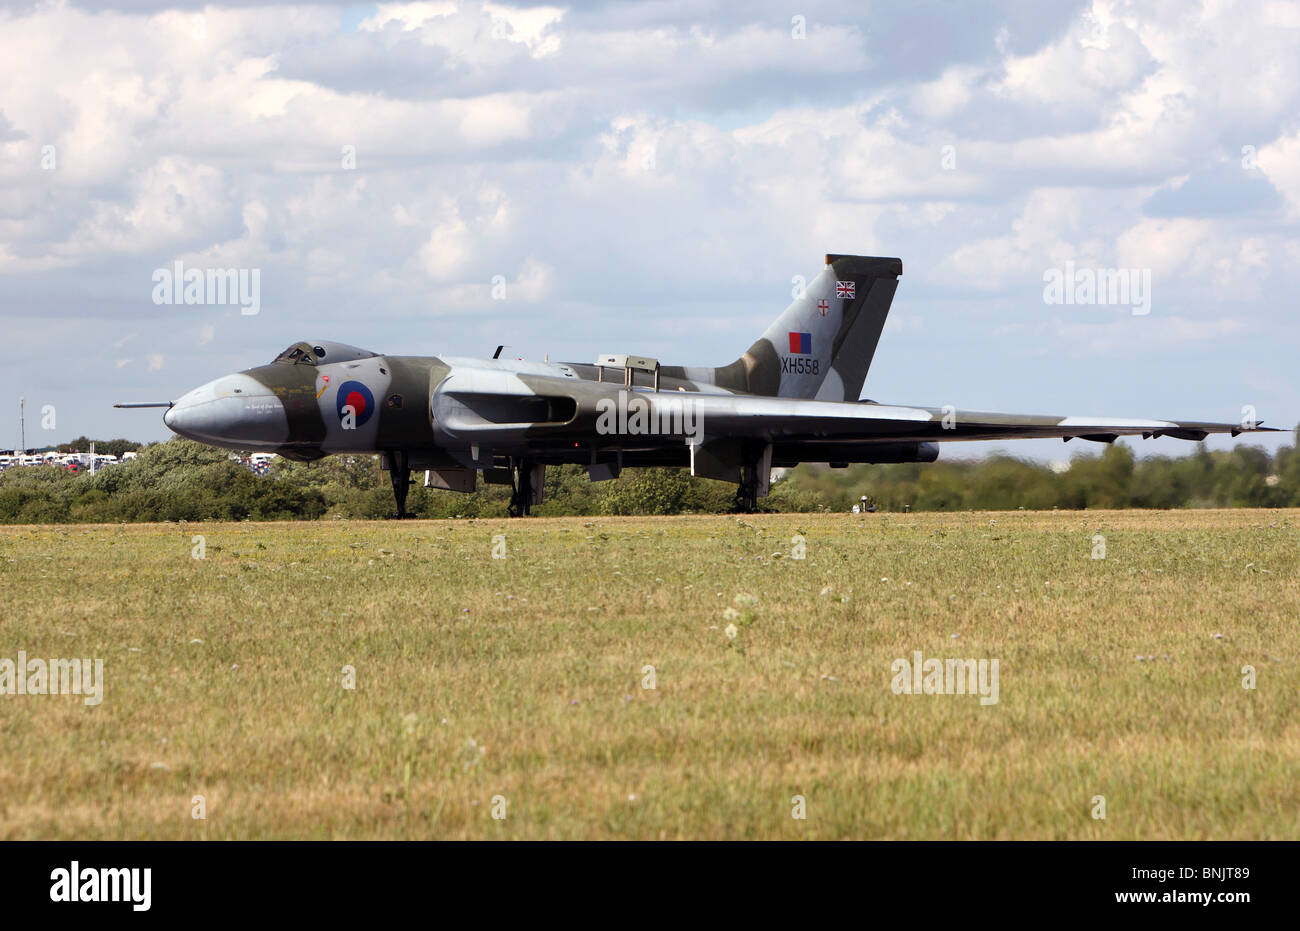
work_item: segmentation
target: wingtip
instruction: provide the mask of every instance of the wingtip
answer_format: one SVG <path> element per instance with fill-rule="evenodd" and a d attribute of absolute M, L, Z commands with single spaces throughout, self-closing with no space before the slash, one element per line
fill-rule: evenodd
<path fill-rule="evenodd" d="M 1231 431 L 1231 434 L 1234 438 L 1243 433 L 1266 432 L 1289 432 L 1284 428 L 1280 428 L 1263 426 L 1264 421 L 1257 421 L 1249 427 L 1242 426 Z"/>

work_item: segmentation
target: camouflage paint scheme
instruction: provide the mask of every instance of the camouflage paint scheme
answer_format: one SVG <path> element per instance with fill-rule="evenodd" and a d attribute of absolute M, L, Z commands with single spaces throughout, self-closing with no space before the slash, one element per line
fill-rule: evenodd
<path fill-rule="evenodd" d="M 446 357 L 384 356 L 334 342 L 302 342 L 288 348 L 274 362 L 210 382 L 172 402 L 163 420 L 174 432 L 217 447 L 274 451 L 305 462 L 335 453 L 380 454 L 394 481 L 399 515 L 403 513 L 410 469 L 428 471 L 427 485 L 472 491 L 478 478 L 513 485 L 512 513 L 524 513 L 539 500 L 544 466 L 574 462 L 588 466 L 594 481 L 614 477 L 624 466 L 659 465 L 691 467 L 693 473 L 737 483 L 739 508 L 750 509 L 767 493 L 770 468 L 806 462 L 832 463 L 934 461 L 938 442 L 1056 437 L 1112 442 L 1120 435 L 1165 436 L 1198 441 L 1211 433 L 1237 434 L 1258 425 L 1115 418 L 1013 414 L 889 405 L 859 400 L 902 270 L 900 259 L 828 254 L 824 268 L 740 359 L 718 368 L 662 366 L 655 391 L 653 374 L 586 364 Z M 602 429 L 601 415 L 621 399 L 657 418 L 689 404 L 699 428 L 691 431 L 678 419 L 671 432 L 650 433 Z"/>

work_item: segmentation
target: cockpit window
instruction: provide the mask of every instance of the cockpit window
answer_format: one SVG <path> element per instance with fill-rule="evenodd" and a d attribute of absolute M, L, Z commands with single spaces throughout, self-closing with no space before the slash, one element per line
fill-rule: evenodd
<path fill-rule="evenodd" d="M 355 361 L 363 359 L 374 358 L 377 354 L 366 350 L 344 344 L 325 341 L 315 342 L 302 341 L 292 345 L 278 355 L 274 361 L 292 364 L 308 364 L 312 365 Z"/>
<path fill-rule="evenodd" d="M 314 365 L 316 360 L 312 349 L 300 342 L 289 347 L 276 357 L 275 362 L 286 362 L 294 364 L 309 364 Z"/>

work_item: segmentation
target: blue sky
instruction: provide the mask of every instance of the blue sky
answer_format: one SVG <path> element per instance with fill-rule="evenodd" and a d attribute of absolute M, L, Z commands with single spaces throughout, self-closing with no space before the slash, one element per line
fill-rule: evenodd
<path fill-rule="evenodd" d="M 522 357 L 588 361 L 600 352 L 635 352 L 686 365 L 731 362 L 789 302 L 793 276 L 814 276 L 826 251 L 902 257 L 905 272 L 864 393 L 876 400 L 991 410 L 1238 421 L 1246 404 L 1274 426 L 1300 421 L 1295 359 L 1300 236 L 1300 4 L 1290 3 L 718 3 L 665 0 L 620 3 L 186 4 L 124 0 L 11 4 L 0 15 L 0 310 L 10 352 L 9 417 L 0 418 L 0 447 L 17 443 L 17 396 L 27 396 L 29 445 L 87 434 L 157 440 L 168 435 L 156 413 L 112 411 L 112 400 L 170 399 L 218 375 L 264 363 L 294 339 L 334 339 L 389 353 L 487 355 L 500 342 Z M 154 304 L 152 273 L 179 260 L 189 267 L 258 269 L 262 309 Z M 1150 273 L 1151 307 L 1045 303 L 1044 275 L 1066 266 Z M 1002 447 L 1041 459 L 1064 458 L 1080 445 L 1039 442 Z M 1170 439 L 1134 444 L 1145 453 L 1182 454 L 1191 446 Z M 38 410 L 55 407 L 56 429 L 41 432 Z M 948 447 L 946 456 L 986 452 L 984 445 Z"/>

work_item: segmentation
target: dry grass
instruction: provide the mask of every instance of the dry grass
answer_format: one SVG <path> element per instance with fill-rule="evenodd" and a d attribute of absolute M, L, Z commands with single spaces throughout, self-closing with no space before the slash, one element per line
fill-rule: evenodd
<path fill-rule="evenodd" d="M 1300 654 L 1297 511 L 1201 511 L 633 518 L 0 528 L 0 573 L 7 607 L 0 625 L 0 657 L 102 657 L 107 681 L 103 704 L 88 708 L 75 696 L 0 697 L 0 838 L 1300 838 Z M 999 658 L 1000 703 L 985 708 L 972 696 L 898 696 L 890 690 L 890 663 L 919 649 L 928 657 Z M 742 592 L 758 599 L 754 620 L 730 642 L 723 611 Z M 807 559 L 789 558 L 794 533 L 807 536 Z M 505 533 L 508 558 L 491 559 L 492 535 Z M 1107 797 L 1107 820 L 1090 818 L 1093 795 Z M 807 820 L 791 818 L 791 796 L 807 798 Z M 206 559 L 191 559 L 192 534 L 206 536 Z M 1243 665 L 1258 669 L 1258 689 L 1241 688 Z M 1096 532 L 1106 535 L 1107 559 L 1091 559 Z M 190 818 L 196 794 L 206 796 L 207 820 Z M 495 795 L 509 802 L 504 822 L 489 814 Z M 356 667 L 356 690 L 342 688 L 344 665 Z M 657 689 L 641 688 L 645 665 L 655 667 Z"/>

